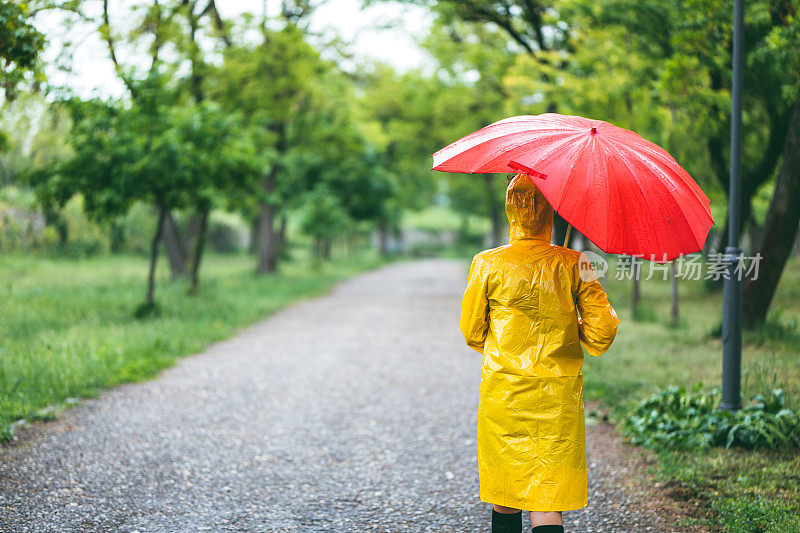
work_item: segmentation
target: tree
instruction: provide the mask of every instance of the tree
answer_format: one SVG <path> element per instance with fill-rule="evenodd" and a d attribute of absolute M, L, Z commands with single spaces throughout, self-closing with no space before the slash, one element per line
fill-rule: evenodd
<path fill-rule="evenodd" d="M 523 0 L 518 1 L 512 0 L 489 1 L 473 0 L 405 0 L 405 2 L 425 6 L 440 15 L 446 24 L 458 19 L 464 22 L 493 25 L 501 29 L 526 53 L 534 56 L 538 53 L 568 48 L 569 33 L 565 24 L 558 17 L 558 12 L 561 2 L 555 1 Z M 368 4 L 382 0 L 368 0 Z"/>
<path fill-rule="evenodd" d="M 6 99 L 13 99 L 18 85 L 25 79 L 25 74 L 35 69 L 36 61 L 44 45 L 44 36 L 30 24 L 30 14 L 26 2 L 10 2 L 6 0 L 0 0 L 0 88 L 3 92 Z M 37 76 L 37 81 L 42 81 L 42 76 Z"/>
<path fill-rule="evenodd" d="M 509 107 L 509 92 L 504 82 L 517 56 L 507 45 L 507 38 L 501 31 L 484 24 L 466 23 L 455 20 L 445 26 L 439 21 L 434 23 L 431 32 L 424 45 L 438 61 L 440 69 L 437 75 L 449 81 L 438 95 L 435 106 L 452 111 L 448 113 L 435 113 L 436 122 L 442 133 L 447 132 L 448 138 L 442 142 L 439 147 L 445 145 L 462 136 L 498 120 Z M 488 244 L 493 247 L 499 246 L 507 236 L 502 234 L 506 224 L 504 208 L 504 191 L 508 182 L 500 176 L 486 173 L 479 177 L 460 174 L 447 174 L 446 178 L 453 207 L 466 216 L 478 214 L 487 216 L 492 224 Z"/>
<path fill-rule="evenodd" d="M 757 248 L 758 252 L 764 259 L 760 268 L 759 277 L 748 280 L 745 286 L 743 297 L 742 322 L 744 327 L 752 329 L 762 324 L 766 319 L 770 304 L 791 251 L 800 223 L 800 91 L 793 107 L 790 123 L 791 125 L 786 138 L 783 153 L 783 159 L 768 212 Z"/>
<path fill-rule="evenodd" d="M 317 256 L 321 259 L 329 259 L 331 252 L 331 242 L 335 238 L 343 235 L 352 223 L 352 219 L 348 215 L 338 195 L 334 194 L 324 183 L 305 195 L 305 200 L 301 220 L 301 227 L 304 232 L 315 239 L 315 245 Z"/>
<path fill-rule="evenodd" d="M 230 110 L 241 110 L 247 118 L 248 127 L 265 130 L 261 138 L 272 137 L 271 145 L 260 148 L 272 152 L 271 162 L 262 168 L 257 220 L 258 256 L 257 273 L 276 272 L 280 248 L 280 232 L 275 220 L 282 212 L 295 184 L 292 178 L 295 174 L 287 163 L 290 149 L 298 143 L 307 142 L 295 126 L 300 116 L 317 103 L 312 98 L 316 81 L 323 71 L 332 68 L 321 60 L 317 51 L 306 42 L 302 30 L 290 22 L 278 30 L 271 30 L 264 25 L 260 27 L 262 41 L 255 45 L 243 39 L 223 51 L 223 62 L 218 71 L 211 93 Z M 253 27 L 245 26 L 237 32 L 243 36 Z"/>
<path fill-rule="evenodd" d="M 774 57 L 789 73 L 793 73 L 793 79 L 779 88 L 783 94 L 795 94 L 789 122 L 789 129 L 785 137 L 782 155 L 782 162 L 769 208 L 756 250 L 765 259 L 759 278 L 749 280 L 745 286 L 743 300 L 742 320 L 745 327 L 753 328 L 763 323 L 788 258 L 800 224 L 800 52 L 796 46 L 800 38 L 800 10 L 796 7 L 782 19 L 783 24 L 774 27 L 766 39 L 768 45 L 760 52 Z"/>
<path fill-rule="evenodd" d="M 176 105 L 178 97 L 174 91 L 168 91 L 156 76 L 134 86 L 138 98 L 133 102 L 70 99 L 64 103 L 69 109 L 72 119 L 73 156 L 53 169 L 43 169 L 33 174 L 32 181 L 43 204 L 62 206 L 76 194 L 83 194 L 86 213 L 98 220 L 108 220 L 125 214 L 135 201 L 151 204 L 159 214 L 151 245 L 147 295 L 144 304 L 136 313 L 147 314 L 155 309 L 155 271 L 165 215 L 171 210 L 210 203 L 230 188 L 247 186 L 239 182 L 251 175 L 249 145 L 241 141 L 239 117 L 223 114 L 212 104 L 183 107 Z M 198 281 L 194 279 L 191 289 L 196 291 Z"/>
<path fill-rule="evenodd" d="M 126 86 L 132 99 L 139 98 L 135 84 L 143 75 L 130 66 L 122 64 L 119 59 L 118 48 L 123 45 L 133 48 L 144 44 L 150 57 L 149 66 L 145 76 L 150 76 L 166 71 L 172 74 L 176 87 L 182 87 L 197 105 L 205 100 L 205 77 L 208 71 L 200 41 L 217 39 L 226 44 L 230 42 L 226 26 L 217 9 L 215 0 L 156 0 L 132 5 L 131 12 L 139 15 L 139 23 L 128 33 L 119 34 L 114 31 L 110 15 L 109 0 L 103 0 L 101 22 L 97 30 L 107 45 L 109 57 L 119 78 Z M 181 235 L 171 211 L 163 217 L 163 234 L 173 279 L 185 275 L 189 266 L 193 288 L 196 287 L 208 221 L 208 212 L 195 212 L 189 225 L 194 230 L 191 235 Z M 189 73 L 184 77 L 176 76 L 180 63 L 185 60 L 189 61 Z M 169 43 L 177 53 L 169 56 L 172 62 L 166 62 L 161 51 Z M 65 8 L 75 3 L 67 2 Z"/>
<path fill-rule="evenodd" d="M 192 256 L 190 294 L 198 293 L 200 266 L 207 237 L 208 218 L 213 206 L 226 207 L 235 201 L 229 200 L 256 186 L 253 178 L 257 173 L 256 168 L 261 162 L 256 154 L 257 146 L 249 131 L 245 129 L 240 115 L 225 112 L 217 103 L 206 101 L 192 105 L 177 107 L 169 111 L 172 123 L 167 135 L 180 142 L 176 170 L 186 174 L 186 188 L 180 192 L 186 199 L 184 203 L 200 215 L 200 222 Z"/>
<path fill-rule="evenodd" d="M 209 71 L 200 42 L 200 38 L 219 37 L 226 46 L 230 46 L 231 42 L 226 26 L 217 9 L 215 0 L 181 0 L 173 12 L 183 16 L 183 35 L 177 34 L 174 40 L 183 56 L 188 59 L 190 66 L 189 75 L 183 80 L 183 85 L 194 104 L 202 104 L 206 99 L 206 78 Z M 194 212 L 188 226 L 195 231 L 187 239 L 182 239 L 171 213 L 168 213 L 164 221 L 167 248 L 171 261 L 173 277 L 181 275 L 186 269 L 187 260 L 189 265 L 191 284 L 190 294 L 197 293 L 200 267 L 207 234 L 211 205 L 211 201 L 201 200 L 197 205 L 193 206 Z M 153 9 L 157 27 L 162 17 L 161 8 L 156 0 Z M 191 246 L 191 253 L 186 249 Z"/>
<path fill-rule="evenodd" d="M 5 100 L 9 101 L 15 99 L 18 87 L 28 72 L 34 71 L 37 81 L 42 81 L 42 75 L 36 71 L 36 61 L 43 48 L 44 42 L 44 36 L 32 26 L 29 21 L 30 16 L 26 3 L 10 2 L 6 0 L 0 0 L 0 89 Z M 9 142 L 5 133 L 0 130 L 0 153 L 6 152 Z"/>
<path fill-rule="evenodd" d="M 656 92 L 661 103 L 667 105 L 686 136 L 704 149 L 703 158 L 723 193 L 727 194 L 729 188 L 730 78 L 733 0 L 703 0 L 692 4 L 692 9 L 686 9 L 685 2 L 653 0 L 640 1 L 612 0 L 599 6 L 587 1 L 581 10 L 597 27 L 620 27 L 626 34 L 627 48 L 641 54 L 650 66 L 647 84 Z M 743 147 L 741 181 L 742 223 L 752 225 L 754 236 L 758 229 L 753 225 L 752 202 L 760 188 L 775 177 L 788 129 L 796 79 L 792 68 L 787 68 L 800 53 L 795 41 L 787 40 L 776 46 L 770 44 L 777 32 L 796 23 L 798 5 L 794 2 L 759 0 L 746 3 L 744 52 L 745 56 Z M 728 232 L 726 223 L 719 246 L 725 247 Z"/>
<path fill-rule="evenodd" d="M 524 55 L 543 68 L 531 70 L 529 76 L 548 84 L 558 83 L 561 77 L 560 70 L 566 67 L 568 56 L 575 51 L 569 19 L 561 14 L 562 9 L 569 8 L 571 2 L 560 1 L 518 0 L 483 1 L 479 0 L 405 0 L 405 2 L 426 6 L 439 16 L 439 21 L 446 27 L 454 27 L 460 22 L 470 23 L 474 28 L 485 28 L 483 32 L 474 32 L 465 38 L 461 31 L 451 31 L 453 39 L 456 44 L 476 38 L 480 44 L 491 49 L 498 29 L 508 37 L 502 48 L 494 50 Z M 554 220 L 554 238 L 557 243 L 563 243 L 566 237 L 567 223 L 556 213 Z M 559 112 L 560 101 L 549 99 L 544 102 L 546 112 Z M 494 237 L 496 241 L 499 225 L 498 208 L 491 209 Z M 486 175 L 484 184 L 490 191 L 492 178 Z M 490 41 L 481 40 L 482 36 L 490 36 Z M 368 0 L 369 3 L 382 0 Z"/>

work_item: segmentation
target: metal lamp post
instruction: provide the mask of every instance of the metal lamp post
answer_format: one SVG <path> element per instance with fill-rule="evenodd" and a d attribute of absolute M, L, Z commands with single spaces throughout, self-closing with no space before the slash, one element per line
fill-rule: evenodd
<path fill-rule="evenodd" d="M 720 408 L 733 411 L 741 409 L 741 307 L 742 281 L 738 278 L 736 267 L 741 261 L 742 251 L 739 247 L 740 209 L 740 164 L 741 130 L 742 73 L 743 67 L 744 0 L 735 0 L 733 42 L 732 91 L 729 203 L 728 220 L 729 229 L 728 244 L 725 250 L 724 259 L 727 265 L 727 276 L 724 281 L 722 336 L 723 341 L 722 396 Z"/>

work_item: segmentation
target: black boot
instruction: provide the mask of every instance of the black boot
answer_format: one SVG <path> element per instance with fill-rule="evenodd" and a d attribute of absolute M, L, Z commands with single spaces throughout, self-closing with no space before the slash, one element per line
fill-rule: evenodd
<path fill-rule="evenodd" d="M 532 529 L 533 533 L 564 533 L 564 529 L 562 525 L 543 525 L 537 526 Z"/>
<path fill-rule="evenodd" d="M 509 514 L 504 513 L 500 513 L 493 509 L 492 512 L 492 533 L 521 533 L 522 531 L 521 511 Z"/>

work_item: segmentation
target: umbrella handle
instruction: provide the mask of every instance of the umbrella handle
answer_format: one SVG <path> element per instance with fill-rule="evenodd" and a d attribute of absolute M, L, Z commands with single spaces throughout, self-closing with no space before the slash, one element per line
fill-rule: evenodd
<path fill-rule="evenodd" d="M 572 226 L 568 224 L 568 228 L 567 229 L 565 238 L 564 242 L 563 247 L 568 247 Z"/>

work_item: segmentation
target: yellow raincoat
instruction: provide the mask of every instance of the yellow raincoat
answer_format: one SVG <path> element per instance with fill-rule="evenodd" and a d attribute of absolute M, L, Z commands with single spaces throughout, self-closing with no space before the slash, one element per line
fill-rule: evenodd
<path fill-rule="evenodd" d="M 550 244 L 553 210 L 527 175 L 516 175 L 507 189 L 506 211 L 511 227 L 510 244 L 479 253 L 472 262 L 461 312 L 461 329 L 468 345 L 484 355 L 478 414 L 478 452 L 481 499 L 486 502 L 529 511 L 563 511 L 583 508 L 587 503 L 587 475 L 582 379 L 583 347 L 590 355 L 599 356 L 609 348 L 616 334 L 618 319 L 598 280 L 584 281 L 579 274 L 588 264 L 579 262 L 580 252 Z"/>

